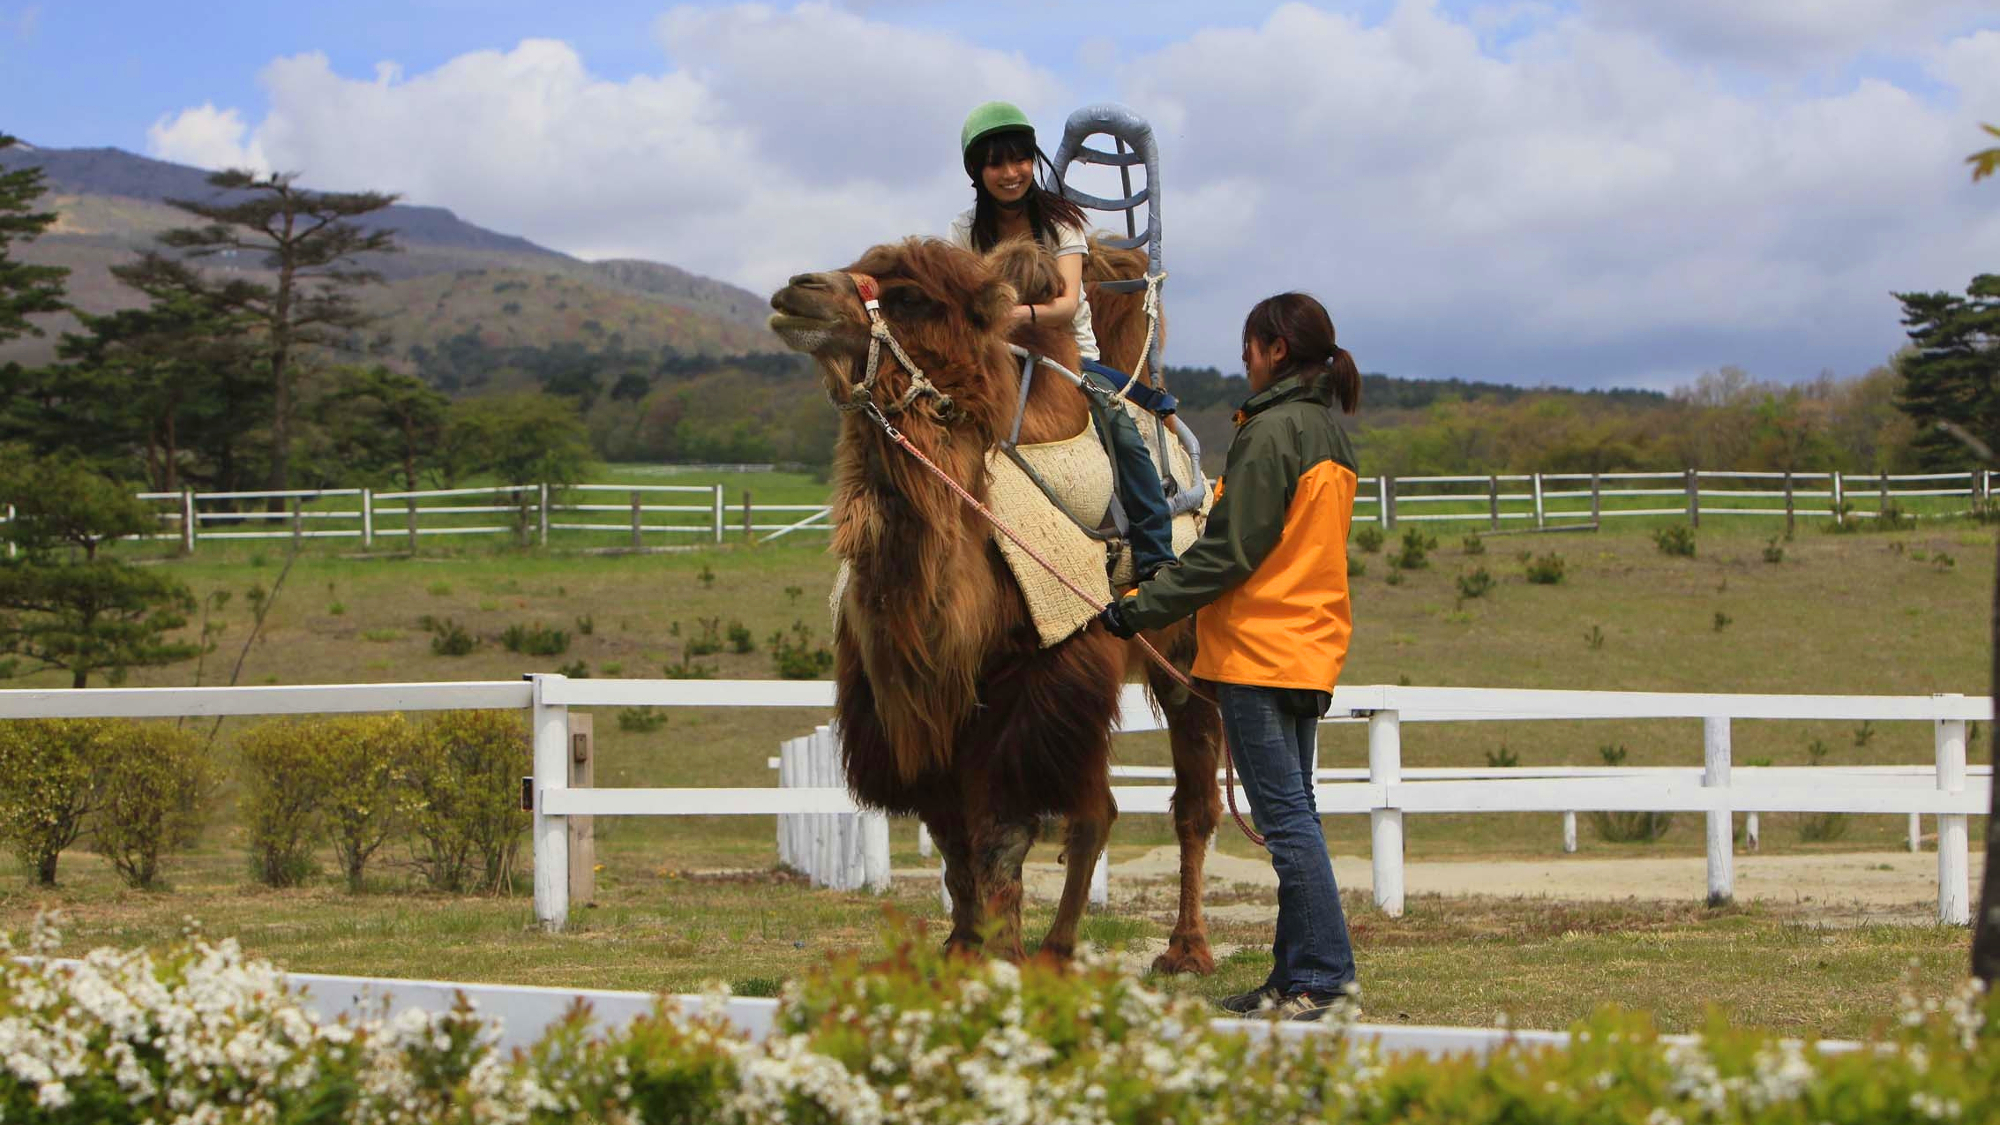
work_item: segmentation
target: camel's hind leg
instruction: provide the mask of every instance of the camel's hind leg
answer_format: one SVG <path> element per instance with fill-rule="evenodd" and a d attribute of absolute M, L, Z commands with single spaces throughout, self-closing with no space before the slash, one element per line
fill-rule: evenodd
<path fill-rule="evenodd" d="M 1041 955 L 1067 961 L 1074 953 L 1079 922 L 1085 909 L 1093 871 L 1108 842 L 1109 831 L 1118 814 L 1105 779 L 1067 822 L 1064 841 L 1065 882 L 1055 918 L 1040 947 Z"/>
<path fill-rule="evenodd" d="M 1216 706 L 1174 683 L 1155 667 L 1149 670 L 1150 685 L 1168 721 L 1175 777 L 1172 807 L 1180 854 L 1180 887 L 1178 916 L 1166 950 L 1153 963 L 1154 972 L 1209 974 L 1214 968 L 1202 910 L 1205 862 L 1208 844 L 1221 818 L 1221 800 L 1216 778 L 1222 744 L 1221 720 Z"/>

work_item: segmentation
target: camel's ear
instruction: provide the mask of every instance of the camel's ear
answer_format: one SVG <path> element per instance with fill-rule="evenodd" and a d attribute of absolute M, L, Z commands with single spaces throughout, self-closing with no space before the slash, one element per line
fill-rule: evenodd
<path fill-rule="evenodd" d="M 982 330 L 988 330 L 1005 324 L 1008 312 L 1018 303 L 1017 291 L 1010 283 L 997 279 L 987 281 L 978 291 L 972 301 L 970 316 L 974 326 Z"/>

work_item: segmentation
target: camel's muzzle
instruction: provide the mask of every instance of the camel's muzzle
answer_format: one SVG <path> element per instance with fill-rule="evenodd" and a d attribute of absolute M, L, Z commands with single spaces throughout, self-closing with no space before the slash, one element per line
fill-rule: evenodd
<path fill-rule="evenodd" d="M 865 348 L 867 333 L 866 323 L 856 315 L 860 312 L 851 284 L 839 273 L 796 274 L 787 286 L 774 293 L 770 301 L 774 312 L 767 322 L 769 327 L 789 348 L 812 355 L 821 356 L 836 349 L 857 355 Z"/>

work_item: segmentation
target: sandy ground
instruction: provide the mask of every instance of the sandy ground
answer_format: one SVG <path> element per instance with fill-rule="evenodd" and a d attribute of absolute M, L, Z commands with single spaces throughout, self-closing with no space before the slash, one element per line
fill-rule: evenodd
<path fill-rule="evenodd" d="M 1736 855 L 1735 864 L 1736 898 L 1806 908 L 1810 914 L 1853 921 L 1935 922 L 1937 855 L 1931 852 L 1888 851 L 1815 855 Z M 1409 862 L 1405 869 L 1405 890 L 1410 895 L 1533 897 L 1566 900 L 1700 900 L 1706 895 L 1706 864 L 1702 856 L 1608 858 L 1559 857 L 1545 860 Z M 1160 847 L 1110 867 L 1112 900 L 1128 902 L 1142 894 L 1154 900 L 1177 880 L 1178 851 L 1172 847 Z M 1277 880 L 1266 860 L 1211 853 L 1207 868 L 1210 888 L 1274 888 Z M 1052 862 L 1029 864 L 1025 873 L 1029 898 L 1051 902 L 1060 895 L 1064 868 Z M 1335 878 L 1345 890 L 1372 888 L 1371 864 L 1365 857 L 1336 857 Z M 1276 911 L 1274 901 L 1213 905 L 1207 912 L 1216 918 L 1263 919 Z M 897 877 L 937 879 L 936 869 L 897 869 Z M 1979 878 L 1983 856 L 1973 856 L 1973 879 Z"/>

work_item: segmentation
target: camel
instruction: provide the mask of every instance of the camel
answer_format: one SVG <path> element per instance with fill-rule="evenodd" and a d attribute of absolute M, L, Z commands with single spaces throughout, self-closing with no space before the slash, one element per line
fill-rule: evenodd
<path fill-rule="evenodd" d="M 863 412 L 848 411 L 838 440 L 834 466 L 832 551 L 849 565 L 835 632 L 836 709 L 848 786 L 867 805 L 921 818 L 942 853 L 953 910 L 947 948 L 1021 960 L 1021 866 L 1045 818 L 1063 818 L 1064 889 L 1040 953 L 1058 961 L 1072 954 L 1091 875 L 1117 814 L 1109 786 L 1110 734 L 1123 681 L 1141 674 L 1169 726 L 1176 779 L 1173 807 L 1181 860 L 1180 915 L 1155 971 L 1208 973 L 1214 969 L 1200 903 L 1207 840 L 1219 821 L 1220 715 L 1095 623 L 1049 647 L 1041 647 L 1018 585 L 993 543 L 991 527 Z M 913 240 L 873 247 L 846 269 L 796 275 L 772 297 L 771 329 L 790 347 L 814 356 L 834 403 L 852 403 L 869 348 L 870 324 L 856 274 L 879 286 L 879 309 L 898 345 L 950 404 L 920 393 L 888 420 L 956 482 L 982 497 L 987 453 L 1011 424 L 1019 392 L 1020 366 L 1007 350 L 1006 316 L 1025 290 L 1036 300 L 1053 294 L 1054 264 L 1030 243 L 1007 244 L 986 257 L 934 240 Z M 1085 398 L 1064 379 L 1044 377 L 1033 383 L 1019 440 L 1028 445 L 1072 437 L 1087 425 Z M 1146 327 L 1137 295 L 1094 297 L 1102 350 L 1110 363 L 1135 357 Z M 1011 340 L 1075 370 L 1077 351 L 1066 326 L 1024 325 Z M 913 379 L 885 347 L 869 401 L 890 412 L 911 393 Z M 1193 661 L 1193 628 L 1186 622 L 1149 637 L 1184 670 Z M 1132 268 L 1127 260 L 1092 268 Z"/>

